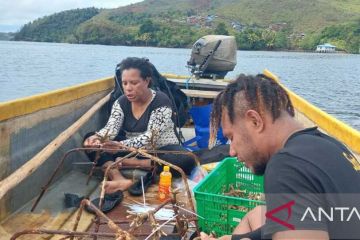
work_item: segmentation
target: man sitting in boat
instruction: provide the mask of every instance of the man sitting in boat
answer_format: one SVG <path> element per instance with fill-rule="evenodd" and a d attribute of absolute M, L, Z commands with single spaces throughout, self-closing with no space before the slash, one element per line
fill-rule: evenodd
<path fill-rule="evenodd" d="M 360 173 L 360 165 L 353 155 L 343 144 L 331 137 L 321 132 L 315 127 L 305 129 L 294 117 L 295 111 L 287 93 L 281 86 L 271 79 L 263 75 L 251 76 L 240 75 L 236 81 L 230 84 L 215 98 L 211 124 L 215 134 L 221 122 L 224 135 L 231 140 L 230 149 L 230 155 L 235 156 L 247 166 L 255 174 L 264 176 L 264 187 L 266 202 L 266 208 L 257 207 L 246 215 L 234 232 L 232 236 L 225 236 L 221 239 L 350 239 L 360 239 L 360 231 L 358 225 L 359 217 L 358 213 L 349 214 L 354 207 L 359 213 Z M 202 232 L 202 240 L 212 239 Z M 327 213 L 319 217 L 323 210 Z M 339 212 L 339 208 L 343 208 L 343 212 Z M 330 214 L 338 208 L 336 213 Z"/>
<path fill-rule="evenodd" d="M 100 146 L 104 148 L 109 148 L 116 149 L 127 147 L 179 151 L 186 151 L 180 144 L 174 132 L 174 124 L 171 118 L 172 114 L 171 101 L 164 92 L 151 90 L 152 73 L 151 66 L 147 60 L 133 57 L 124 59 L 121 63 L 122 85 L 125 94 L 115 101 L 112 107 L 111 114 L 106 125 L 95 134 L 87 137 L 84 143 L 84 147 L 91 147 Z M 134 182 L 130 179 L 123 177 L 118 169 L 114 169 L 110 171 L 111 181 L 106 183 L 105 190 L 108 193 L 128 189 Z M 166 161 L 182 168 L 186 174 L 190 174 L 195 165 L 195 161 L 191 157 L 183 155 L 163 154 L 159 154 L 159 157 Z M 102 153 L 96 165 L 107 167 L 118 157 L 123 157 L 125 153 L 114 153 L 109 152 Z M 150 159 L 129 158 L 122 161 L 122 165 L 141 167 L 148 168 L 152 166 Z M 101 139 L 107 137 L 111 140 L 101 144 Z"/>

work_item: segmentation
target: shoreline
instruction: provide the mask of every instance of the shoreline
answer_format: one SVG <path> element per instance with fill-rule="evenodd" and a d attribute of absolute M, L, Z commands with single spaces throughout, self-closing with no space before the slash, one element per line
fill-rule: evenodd
<path fill-rule="evenodd" d="M 19 41 L 15 40 L 0 40 L 0 41 L 7 42 L 15 42 L 36 43 L 41 43 L 66 44 L 79 45 L 83 45 L 92 46 L 90 45 L 97 46 L 111 46 L 132 47 L 153 48 L 175 49 L 187 49 L 191 50 L 191 47 L 171 47 L 161 46 L 131 45 L 116 45 L 104 44 L 88 43 L 90 44 L 84 43 L 79 43 L 59 42 L 51 42 L 33 41 L 29 41 L 23 40 Z M 309 50 L 297 49 L 250 49 L 239 49 L 238 47 L 237 51 L 256 51 L 277 52 L 285 52 L 306 53 L 318 53 L 314 49 L 313 51 Z M 337 51 L 333 53 L 325 53 L 326 54 L 331 54 L 329 55 L 337 54 L 358 55 L 355 53 L 349 53 L 345 51 Z M 323 53 L 319 53 L 320 54 L 325 54 Z"/>
<path fill-rule="evenodd" d="M 17 42 L 2 41 L 0 45 L 0 51 L 8 57 L 2 58 L 3 70 L 4 74 L 0 77 L 2 84 L 3 94 L 1 94 L 2 101 L 9 100 L 32 95 L 82 83 L 105 76 L 113 76 L 116 63 L 128 56 L 149 57 L 161 73 L 175 73 L 185 75 L 189 74 L 188 70 L 185 65 L 189 58 L 191 50 L 176 48 L 129 47 L 80 44 L 69 45 L 61 43 Z M 234 78 L 238 73 L 255 74 L 261 72 L 264 68 L 270 69 L 301 96 L 320 107 L 324 107 L 344 121 L 360 129 L 358 114 L 354 107 L 359 100 L 359 94 L 355 94 L 360 87 L 360 82 L 356 80 L 358 75 L 355 71 L 360 55 L 299 53 L 286 51 L 238 51 L 237 56 L 237 64 L 234 71 L 228 73 L 228 78 Z M 26 67 L 26 75 L 24 75 L 24 67 Z M 337 93 L 340 88 L 341 94 Z"/>

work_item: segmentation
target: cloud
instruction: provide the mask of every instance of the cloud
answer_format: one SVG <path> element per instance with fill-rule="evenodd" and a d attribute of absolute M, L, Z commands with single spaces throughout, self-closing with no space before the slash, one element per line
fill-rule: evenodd
<path fill-rule="evenodd" d="M 53 14 L 53 13 L 71 9 L 91 7 L 104 8 L 114 8 L 142 1 L 143 0 L 0 0 L 0 32 L 3 25 L 4 26 L 12 26 L 18 28 L 28 22 L 44 16 Z"/>

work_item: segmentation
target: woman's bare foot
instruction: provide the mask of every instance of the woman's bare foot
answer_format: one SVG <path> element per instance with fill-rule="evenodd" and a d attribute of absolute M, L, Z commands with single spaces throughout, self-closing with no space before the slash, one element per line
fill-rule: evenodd
<path fill-rule="evenodd" d="M 105 192 L 108 193 L 112 193 L 120 190 L 123 191 L 129 188 L 133 183 L 133 181 L 129 179 L 120 179 L 122 180 L 108 181 L 105 184 Z"/>

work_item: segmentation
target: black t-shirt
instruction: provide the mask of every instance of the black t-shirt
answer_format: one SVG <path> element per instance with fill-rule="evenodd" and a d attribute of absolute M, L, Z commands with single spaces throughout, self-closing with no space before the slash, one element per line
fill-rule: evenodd
<path fill-rule="evenodd" d="M 159 108 L 162 107 L 167 107 L 171 109 L 171 103 L 169 98 L 163 92 L 157 91 L 155 97 L 146 109 L 140 118 L 138 119 L 135 118 L 132 112 L 131 103 L 124 95 L 119 98 L 119 102 L 120 106 L 124 113 L 125 118 L 123 123 L 122 130 L 126 131 L 127 132 L 136 132 L 138 133 L 145 132 L 147 129 L 151 114 L 152 114 L 154 110 Z"/>
<path fill-rule="evenodd" d="M 264 182 L 267 210 L 266 224 L 262 228 L 262 232 L 265 237 L 271 237 L 274 233 L 293 229 L 298 230 L 322 230 L 327 231 L 331 239 L 360 239 L 360 215 L 356 215 L 360 210 L 360 165 L 351 152 L 342 144 L 333 138 L 322 133 L 315 127 L 296 132 L 288 139 L 283 149 L 272 156 L 266 168 Z"/>
<path fill-rule="evenodd" d="M 118 141 L 125 146 L 130 147 L 140 148 L 144 147 L 149 149 L 164 147 L 164 146 L 178 144 L 178 141 L 174 129 L 174 124 L 172 120 L 172 112 L 170 99 L 163 93 L 151 90 L 152 94 L 152 98 L 151 101 L 139 119 L 135 118 L 132 111 L 131 102 L 123 95 L 116 101 L 114 103 L 112 107 L 111 114 L 106 125 L 96 133 L 103 138 L 107 134 L 110 139 Z"/>

